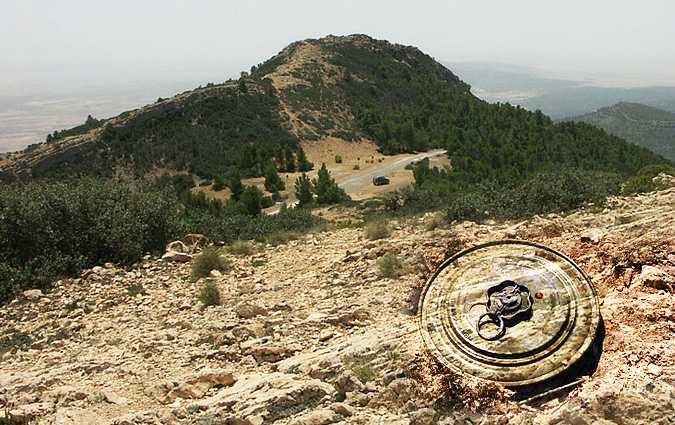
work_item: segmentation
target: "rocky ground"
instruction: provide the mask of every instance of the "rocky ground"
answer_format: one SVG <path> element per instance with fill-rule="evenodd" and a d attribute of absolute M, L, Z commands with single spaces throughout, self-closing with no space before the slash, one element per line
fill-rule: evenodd
<path fill-rule="evenodd" d="M 50 292 L 30 291 L 0 310 L 0 411 L 17 423 L 60 424 L 348 424 L 670 424 L 675 422 L 675 188 L 671 189 L 642 196 L 612 199 L 603 211 L 587 210 L 564 216 L 537 217 L 521 222 L 461 223 L 443 228 L 434 214 L 391 224 L 394 232 L 385 239 L 369 241 L 361 228 L 348 228 L 313 234 L 280 246 L 257 246 L 254 254 L 231 256 L 232 270 L 210 276 L 221 292 L 222 305 L 204 307 L 197 297 L 205 279 L 192 281 L 190 262 L 180 263 L 150 257 L 126 270 L 108 264 L 85 272 L 78 278 L 59 281 Z M 546 244 L 570 256 L 589 274 L 599 293 L 606 332 L 597 370 L 579 386 L 527 403 L 518 403 L 507 390 L 447 374 L 425 355 L 412 307 L 418 287 L 445 256 L 473 244 L 503 238 L 525 239 Z M 404 274 L 397 278 L 381 278 L 375 261 L 390 251 L 404 260 Z"/>

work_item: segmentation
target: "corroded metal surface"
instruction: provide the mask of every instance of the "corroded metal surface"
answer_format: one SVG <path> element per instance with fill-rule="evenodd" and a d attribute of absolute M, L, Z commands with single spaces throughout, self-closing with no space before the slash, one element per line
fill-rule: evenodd
<path fill-rule="evenodd" d="M 422 335 L 429 349 L 440 361 L 451 369 L 510 386 L 521 386 L 543 381 L 562 372 L 582 356 L 592 343 L 597 331 L 600 317 L 597 296 L 587 277 L 573 262 L 563 255 L 543 246 L 520 241 L 499 241 L 470 248 L 445 261 L 427 283 L 420 300 L 420 323 Z"/>

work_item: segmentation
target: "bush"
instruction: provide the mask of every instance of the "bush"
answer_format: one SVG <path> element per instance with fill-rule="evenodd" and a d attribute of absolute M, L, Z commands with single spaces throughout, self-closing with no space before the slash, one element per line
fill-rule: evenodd
<path fill-rule="evenodd" d="M 199 299 L 204 306 L 211 306 L 220 305 L 221 301 L 219 289 L 217 287 L 212 281 L 207 281 L 202 287 L 199 294 Z"/>
<path fill-rule="evenodd" d="M 343 162 L 343 159 L 341 155 L 335 155 L 335 163 L 339 164 Z"/>
<path fill-rule="evenodd" d="M 297 232 L 293 231 L 280 231 L 269 234 L 261 240 L 274 246 L 284 244 L 292 240 L 298 239 L 301 235 Z"/>
<path fill-rule="evenodd" d="M 227 247 L 227 250 L 230 254 L 242 256 L 247 256 L 251 255 L 255 252 L 255 248 L 253 244 L 249 241 L 235 241 Z"/>
<path fill-rule="evenodd" d="M 139 295 L 143 295 L 147 294 L 142 284 L 132 284 L 127 287 L 127 294 L 132 297 L 135 297 Z"/>
<path fill-rule="evenodd" d="M 223 177 L 221 176 L 216 176 L 213 181 L 213 184 L 212 189 L 215 191 L 220 191 L 224 189 L 225 187 L 225 181 Z"/>
<path fill-rule="evenodd" d="M 50 282 L 60 276 L 78 273 L 81 269 L 106 262 L 130 264 L 148 252 L 161 252 L 168 241 L 180 231 L 180 206 L 174 196 L 166 191 L 136 182 L 106 181 L 86 178 L 86 179 L 53 182 L 48 180 L 0 185 L 0 254 L 0 303 L 9 299 L 17 292 L 30 286 L 45 288 Z"/>
<path fill-rule="evenodd" d="M 663 165 L 661 166 L 647 166 L 638 171 L 637 175 L 627 180 L 622 186 L 621 192 L 626 195 L 649 192 L 664 189 L 666 185 L 653 181 L 653 178 L 657 176 L 658 174 L 663 173 L 675 176 L 675 168 L 667 165 Z"/>
<path fill-rule="evenodd" d="M 230 263 L 226 258 L 222 256 L 216 248 L 206 248 L 194 259 L 192 267 L 192 277 L 195 281 L 200 278 L 208 276 L 212 270 L 225 271 L 229 269 Z"/>
<path fill-rule="evenodd" d="M 375 221 L 368 224 L 365 230 L 365 235 L 368 240 L 375 240 L 387 238 L 390 234 L 390 230 L 387 224 L 383 221 Z"/>
<path fill-rule="evenodd" d="M 395 278 L 401 275 L 403 267 L 402 263 L 394 253 L 387 253 L 379 258 L 376 263 L 378 268 L 378 272 L 381 277 L 388 278 Z"/>

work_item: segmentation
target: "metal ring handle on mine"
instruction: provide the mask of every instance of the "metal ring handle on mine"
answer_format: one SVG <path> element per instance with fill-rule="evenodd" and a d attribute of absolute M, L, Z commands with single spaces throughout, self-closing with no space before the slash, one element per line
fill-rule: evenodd
<path fill-rule="evenodd" d="M 476 326 L 476 330 L 479 336 L 484 339 L 490 341 L 498 339 L 505 334 L 505 326 L 504 321 L 501 315 L 490 312 L 486 312 L 479 317 Z M 499 329 L 497 333 L 493 335 L 484 335 L 481 331 L 481 327 L 487 323 L 493 323 L 498 325 Z M 483 317 L 488 317 L 489 320 L 483 321 Z"/>

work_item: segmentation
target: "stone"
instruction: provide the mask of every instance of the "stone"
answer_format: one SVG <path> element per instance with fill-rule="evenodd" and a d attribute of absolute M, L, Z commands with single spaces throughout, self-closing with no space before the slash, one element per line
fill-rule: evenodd
<path fill-rule="evenodd" d="M 435 409 L 429 408 L 423 408 L 415 411 L 410 414 L 410 425 L 430 425 L 435 423 L 436 413 Z"/>
<path fill-rule="evenodd" d="M 295 418 L 290 421 L 289 425 L 326 425 L 341 421 L 341 417 L 334 411 L 330 409 L 317 409 Z"/>
<path fill-rule="evenodd" d="M 233 385 L 236 381 L 231 372 L 221 369 L 215 369 L 213 370 L 205 370 L 194 375 L 189 376 L 181 383 L 177 387 L 173 388 L 169 391 L 165 400 L 172 403 L 176 398 L 189 399 L 199 399 L 205 396 L 208 391 L 214 387 L 220 387 Z"/>
<path fill-rule="evenodd" d="M 647 373 L 651 375 L 657 376 L 661 375 L 662 372 L 662 368 L 661 367 L 657 365 L 652 363 L 653 364 L 649 364 L 647 368 Z"/>
<path fill-rule="evenodd" d="M 330 404 L 330 409 L 344 417 L 349 417 L 355 414 L 355 409 L 351 406 L 345 403 L 338 402 Z"/>
<path fill-rule="evenodd" d="M 266 423 L 271 423 L 277 420 L 288 417 L 308 409 L 312 409 L 324 400 L 329 401 L 335 397 L 335 390 L 331 385 L 316 379 L 307 378 L 299 375 L 275 372 L 273 373 L 257 373 L 241 375 L 233 386 L 224 388 L 214 395 L 196 402 L 198 406 L 211 413 L 228 412 L 239 418 L 250 420 L 255 423 L 253 419 L 259 417 Z"/>
<path fill-rule="evenodd" d="M 43 292 L 39 289 L 30 289 L 32 290 L 27 290 L 22 292 L 23 298 L 24 298 L 29 301 L 33 301 L 38 300 L 44 296 Z"/>
<path fill-rule="evenodd" d="M 238 316 L 245 319 L 250 319 L 262 315 L 268 315 L 268 310 L 261 306 L 252 303 L 246 302 L 242 302 L 236 306 L 235 311 Z"/>
<path fill-rule="evenodd" d="M 301 350 L 301 346 L 297 344 L 291 344 L 289 345 L 261 345 L 253 346 L 246 350 L 245 354 L 249 354 L 253 356 L 257 362 L 269 362 L 274 363 L 289 357 L 294 353 Z"/>
<path fill-rule="evenodd" d="M 673 276 L 658 267 L 647 265 L 642 266 L 642 267 L 636 283 L 640 285 L 650 287 L 661 290 L 665 290 L 671 292 L 675 289 L 675 276 Z"/>
<path fill-rule="evenodd" d="M 104 390 L 100 392 L 103 399 L 109 403 L 117 405 L 124 406 L 129 404 L 129 400 L 116 394 L 116 393 L 110 390 Z"/>
<path fill-rule="evenodd" d="M 45 402 L 37 402 L 23 405 L 17 407 L 9 410 L 9 418 L 13 421 L 20 424 L 29 423 L 36 419 L 46 415 L 53 411 L 54 407 L 53 403 Z"/>
<path fill-rule="evenodd" d="M 585 231 L 581 234 L 580 239 L 582 243 L 597 243 L 601 240 L 604 235 L 604 231 L 600 229 L 596 228 L 592 228 Z"/>
<path fill-rule="evenodd" d="M 367 388 L 365 386 L 354 373 L 349 370 L 344 370 L 336 380 L 334 385 L 337 391 L 341 394 L 345 394 L 349 392 L 360 392 L 365 390 Z"/>
<path fill-rule="evenodd" d="M 54 422 L 54 425 L 99 425 L 104 421 L 98 415 L 90 411 L 78 408 L 61 408 L 56 411 Z"/>
<path fill-rule="evenodd" d="M 162 257 L 163 260 L 173 262 L 181 263 L 185 263 L 191 261 L 193 257 L 190 254 L 172 251 L 167 251 Z"/>
<path fill-rule="evenodd" d="M 185 244 L 193 248 L 201 248 L 207 245 L 209 241 L 208 237 L 204 235 L 200 234 L 187 234 L 183 239 Z"/>
<path fill-rule="evenodd" d="M 319 333 L 318 340 L 322 342 L 324 342 L 330 340 L 335 334 L 332 330 L 328 329 L 324 329 Z"/>
<path fill-rule="evenodd" d="M 189 254 L 190 252 L 189 248 L 186 245 L 186 244 L 181 241 L 173 241 L 168 244 L 165 251 L 170 252 Z"/>

